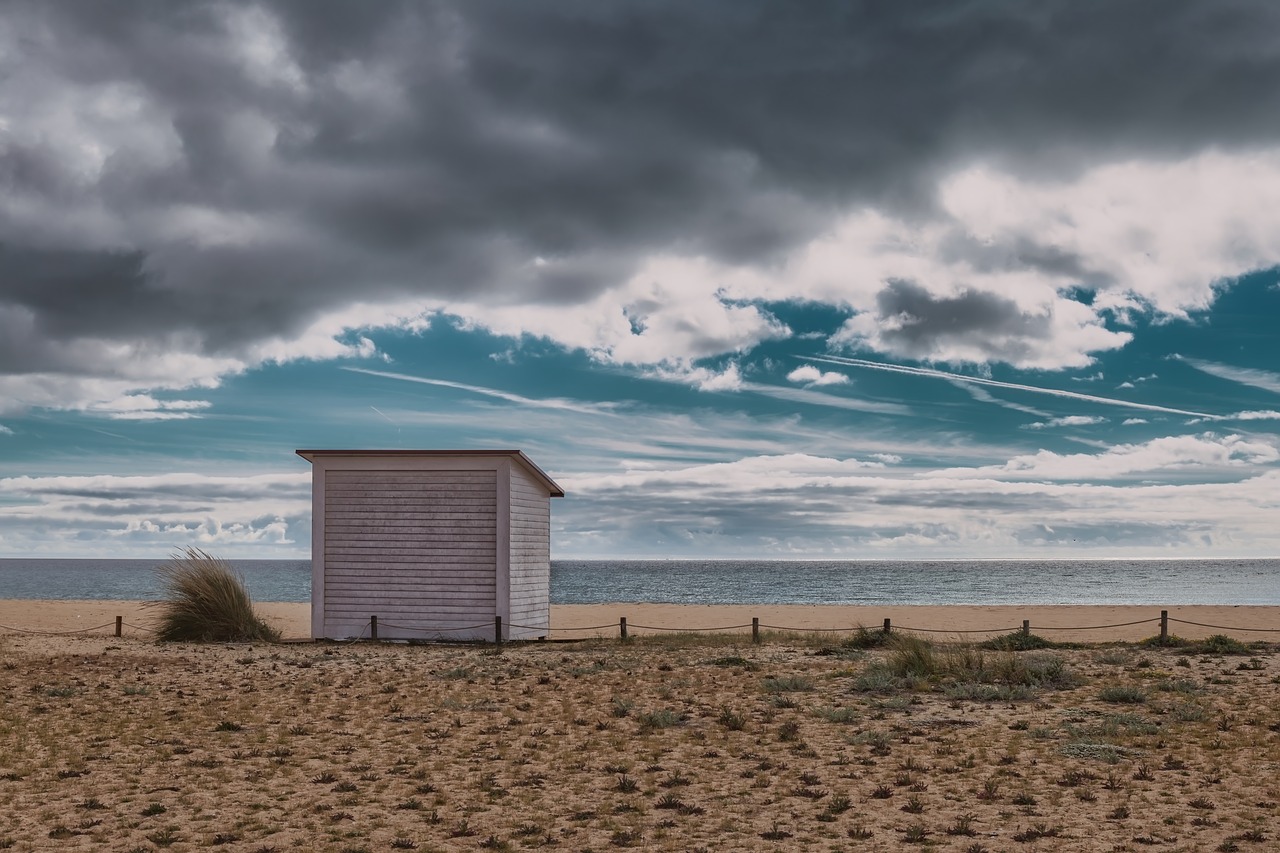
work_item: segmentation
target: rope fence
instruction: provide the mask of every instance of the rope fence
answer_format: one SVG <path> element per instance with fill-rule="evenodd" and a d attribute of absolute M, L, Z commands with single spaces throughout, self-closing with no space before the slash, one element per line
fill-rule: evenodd
<path fill-rule="evenodd" d="M 1023 619 L 1021 626 L 964 629 L 893 625 L 890 618 L 885 618 L 879 629 L 869 629 L 862 625 L 843 627 L 786 626 L 761 623 L 756 617 L 749 623 L 711 627 L 668 626 L 629 624 L 625 616 L 617 621 L 598 625 L 555 627 L 504 622 L 500 615 L 491 622 L 463 625 L 409 625 L 379 620 L 378 615 L 370 615 L 358 635 L 341 638 L 340 642 L 378 641 L 382 640 L 487 641 L 499 644 L 513 639 L 512 631 L 527 632 L 516 639 L 549 640 L 553 634 L 567 640 L 566 635 L 585 632 L 617 631 L 618 639 L 629 640 L 631 629 L 659 634 L 720 634 L 750 630 L 753 643 L 761 643 L 761 630 L 801 634 L 854 633 L 878 630 L 888 633 L 1004 636 L 1020 633 L 1028 637 L 1032 630 L 1031 621 Z M 1063 626 L 1036 626 L 1037 632 L 1074 632 L 1117 629 L 1159 623 L 1158 639 L 1162 642 L 1169 640 L 1169 623 L 1227 632 L 1280 634 L 1280 628 L 1268 628 L 1211 624 L 1170 617 L 1168 610 L 1161 610 L 1158 617 L 1101 625 Z M 0 632 L 42 636 L 76 636 L 112 629 L 115 637 L 121 637 L 125 627 L 142 634 L 155 634 L 152 628 L 123 622 L 123 616 L 116 616 L 114 622 L 81 629 L 58 631 L 30 629 L 0 624 Z M 391 634 L 380 633 L 380 629 L 391 629 Z"/>

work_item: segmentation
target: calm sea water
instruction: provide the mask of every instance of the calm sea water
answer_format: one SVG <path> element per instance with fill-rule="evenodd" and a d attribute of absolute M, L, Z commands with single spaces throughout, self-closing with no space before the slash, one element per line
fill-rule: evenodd
<path fill-rule="evenodd" d="M 1280 605 L 1280 559 L 1228 559 L 1222 560 L 761 561 L 733 560 L 700 561 L 556 560 L 552 562 L 551 595 L 552 603 L 594 603 L 640 601 L 703 604 L 976 604 L 1225 604 Z M 154 560 L 0 559 L 0 598 L 93 599 L 154 599 L 162 597 Z M 245 560 L 231 562 L 244 578 L 251 595 L 258 601 L 310 601 L 310 560 Z"/>

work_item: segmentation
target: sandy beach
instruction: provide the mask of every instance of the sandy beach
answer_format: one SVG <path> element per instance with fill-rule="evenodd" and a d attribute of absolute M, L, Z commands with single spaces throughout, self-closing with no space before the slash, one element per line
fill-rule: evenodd
<path fill-rule="evenodd" d="M 1135 641 L 1158 634 L 1160 610 L 1169 610 L 1169 633 L 1194 640 L 1222 632 L 1246 640 L 1280 639 L 1280 607 L 1256 606 L 1023 606 L 1019 605 L 866 607 L 821 605 L 688 605 L 637 603 L 551 606 L 552 639 L 618 635 L 619 618 L 627 618 L 629 634 L 663 633 L 672 630 L 722 630 L 749 631 L 752 618 L 759 619 L 762 630 L 829 631 L 881 626 L 887 617 L 896 629 L 917 631 L 940 640 L 979 639 L 1020 629 L 1024 620 L 1030 623 L 1031 631 L 1052 640 L 1080 642 Z M 124 618 L 124 633 L 142 634 L 152 616 L 143 602 L 133 601 L 0 599 L 0 632 L 14 629 L 42 632 L 61 632 L 93 629 L 105 633 L 113 631 L 116 616 Z M 260 602 L 254 606 L 288 638 L 301 639 L 310 637 L 310 604 L 289 602 Z"/>
<path fill-rule="evenodd" d="M 489 646 L 323 643 L 255 644 L 160 644 L 129 628 L 119 639 L 104 631 L 66 636 L 0 633 L 0 849 L 147 851 L 427 851 L 530 850 L 779 851 L 931 850 L 964 853 L 1007 851 L 1246 851 L 1274 849 L 1280 805 L 1280 660 L 1275 646 L 1226 643 L 1159 648 L 1114 644 L 1017 652 L 940 645 L 852 648 L 846 635 L 787 635 L 755 645 L 742 634 L 662 636 Z M 951 618 L 951 626 L 1004 627 L 1019 614 L 1069 623 L 1150 615 L 1150 609 L 896 608 L 890 618 L 911 626 Z M 146 613 L 114 603 L 7 602 L 0 623 L 53 630 L 142 621 Z M 716 628 L 742 622 L 742 610 L 619 607 L 557 611 L 557 625 L 629 621 Z M 810 607 L 752 611 L 788 627 L 820 627 L 852 616 Z M 1218 608 L 1188 613 L 1226 624 L 1268 625 L 1268 609 Z M 262 606 L 295 635 L 305 628 L 306 605 Z"/>

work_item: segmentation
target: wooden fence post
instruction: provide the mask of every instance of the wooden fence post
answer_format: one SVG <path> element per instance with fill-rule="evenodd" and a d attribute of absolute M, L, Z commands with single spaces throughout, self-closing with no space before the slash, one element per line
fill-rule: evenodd
<path fill-rule="evenodd" d="M 891 619 L 887 617 L 883 621 L 883 631 L 885 635 L 891 633 Z"/>
<path fill-rule="evenodd" d="M 115 625 L 114 636 L 118 638 L 122 636 L 122 621 L 123 617 L 118 615 L 115 619 Z"/>
<path fill-rule="evenodd" d="M 503 642 L 502 619 L 501 615 L 495 615 L 494 624 L 494 640 L 495 644 L 500 646 Z"/>
<path fill-rule="evenodd" d="M 378 618 L 375 614 L 370 617 L 370 638 L 373 642 L 378 640 Z"/>
<path fill-rule="evenodd" d="M 1162 609 L 1160 619 L 1159 640 L 1162 645 L 1168 640 L 1168 611 Z"/>
<path fill-rule="evenodd" d="M 1028 637 L 1030 634 L 1030 624 L 1029 620 L 1024 619 L 1022 623 L 1022 633 L 1023 637 Z"/>
<path fill-rule="evenodd" d="M 620 618 L 619 622 L 620 634 L 620 639 L 624 641 L 628 639 L 627 621 L 625 616 Z"/>
<path fill-rule="evenodd" d="M 760 644 L 759 623 L 759 617 L 752 617 L 752 640 L 753 644 Z"/>

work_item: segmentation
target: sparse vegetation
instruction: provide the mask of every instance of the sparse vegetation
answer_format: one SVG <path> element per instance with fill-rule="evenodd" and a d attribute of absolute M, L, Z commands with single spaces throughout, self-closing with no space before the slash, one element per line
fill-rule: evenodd
<path fill-rule="evenodd" d="M 1276 657 L 1269 646 L 1232 660 L 1194 653 L 1179 667 L 1176 652 L 1130 646 L 1022 650 L 891 637 L 849 656 L 825 653 L 831 639 L 770 641 L 743 654 L 725 642 L 515 644 L 492 656 L 487 648 L 330 645 L 193 648 L 88 638 L 57 641 L 73 653 L 35 653 L 43 641 L 6 645 L 0 687 L 0 803 L 39 820 L 0 824 L 0 848 L 241 849 L 258 853 L 305 847 L 336 850 L 872 849 L 1029 849 L 1134 850 L 1151 845 L 1264 850 L 1276 807 L 1261 783 L 1280 756 Z"/>

